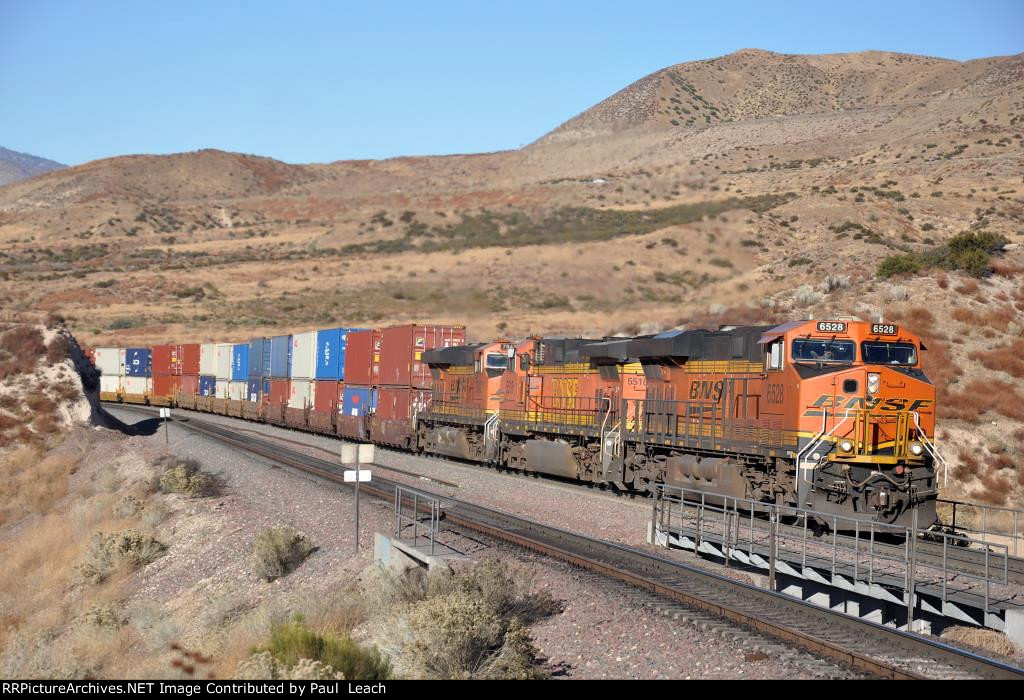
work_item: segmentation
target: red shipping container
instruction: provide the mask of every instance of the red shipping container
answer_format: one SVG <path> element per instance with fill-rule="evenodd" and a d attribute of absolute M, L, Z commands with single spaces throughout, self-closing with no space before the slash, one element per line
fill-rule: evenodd
<path fill-rule="evenodd" d="M 427 350 L 464 345 L 466 335 L 464 326 L 434 326 L 407 325 L 383 329 L 381 335 L 380 385 L 409 386 L 428 389 L 431 385 L 431 376 L 429 367 L 420 361 L 422 353 Z"/>
<path fill-rule="evenodd" d="M 273 405 L 278 405 L 288 402 L 290 397 L 290 380 L 271 379 L 270 382 L 269 403 Z"/>
<path fill-rule="evenodd" d="M 431 397 L 431 391 L 426 389 L 418 389 L 406 387 L 380 387 L 378 391 L 377 405 L 375 414 L 379 420 L 410 420 L 414 413 L 418 414 L 424 411 L 429 405 Z"/>
<path fill-rule="evenodd" d="M 152 369 L 153 375 L 168 375 L 199 374 L 200 344 L 169 345 L 157 345 L 152 348 Z"/>
<path fill-rule="evenodd" d="M 199 376 L 194 374 L 187 374 L 180 377 L 180 393 L 187 395 L 194 395 L 198 394 L 199 382 Z"/>
<path fill-rule="evenodd" d="M 315 382 L 314 397 L 314 410 L 325 413 L 336 412 L 341 410 L 344 383 L 331 380 L 319 380 Z"/>
<path fill-rule="evenodd" d="M 381 330 L 376 329 L 348 333 L 346 341 L 344 376 L 346 383 L 367 386 L 374 386 L 379 384 L 381 349 Z"/>
<path fill-rule="evenodd" d="M 181 377 L 176 375 L 165 374 L 161 375 L 154 375 L 153 380 L 153 392 L 155 396 L 169 398 L 174 396 L 181 388 Z"/>

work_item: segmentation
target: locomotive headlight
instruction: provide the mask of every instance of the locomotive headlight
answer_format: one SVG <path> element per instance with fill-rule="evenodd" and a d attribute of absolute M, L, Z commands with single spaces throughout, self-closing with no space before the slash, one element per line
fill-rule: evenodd
<path fill-rule="evenodd" d="M 868 373 L 867 378 L 867 393 L 871 395 L 877 394 L 880 388 L 880 374 L 876 373 Z"/>
<path fill-rule="evenodd" d="M 852 442 L 848 440 L 844 440 L 839 443 L 839 449 L 841 452 L 848 453 L 852 452 L 853 448 Z"/>
<path fill-rule="evenodd" d="M 924 453 L 924 448 L 922 444 L 918 442 L 912 442 L 909 447 L 909 451 L 915 456 L 920 456 Z"/>

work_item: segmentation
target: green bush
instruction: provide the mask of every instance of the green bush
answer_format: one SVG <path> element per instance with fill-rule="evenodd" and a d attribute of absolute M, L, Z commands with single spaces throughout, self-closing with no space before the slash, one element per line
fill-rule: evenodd
<path fill-rule="evenodd" d="M 326 678 L 338 672 L 344 679 L 365 681 L 384 680 L 390 676 L 391 667 L 389 661 L 373 646 L 363 647 L 346 634 L 338 636 L 317 633 L 306 626 L 302 618 L 297 616 L 289 622 L 276 624 L 272 628 L 269 643 L 256 651 L 269 653 L 280 668 L 295 671 L 308 668 L 307 673 L 323 673 Z"/>
<path fill-rule="evenodd" d="M 920 265 L 913 255 L 894 255 L 886 258 L 878 265 L 877 272 L 877 276 L 884 278 L 888 278 L 899 275 L 912 275 L 917 273 L 920 269 Z"/>
<path fill-rule="evenodd" d="M 991 254 L 999 252 L 1008 241 L 1004 236 L 985 231 L 964 231 L 950 239 L 946 244 L 933 250 L 922 253 L 891 256 L 882 261 L 878 268 L 877 274 L 881 277 L 889 277 L 900 274 L 915 274 L 921 270 L 930 267 L 937 267 L 952 271 L 963 271 L 975 277 L 981 277 L 991 272 Z"/>
<path fill-rule="evenodd" d="M 269 581 L 279 578 L 297 569 L 316 548 L 306 536 L 289 527 L 267 529 L 258 535 L 253 543 L 252 560 L 254 571 L 263 579 Z"/>
<path fill-rule="evenodd" d="M 944 268 L 956 270 L 963 270 L 974 276 L 979 277 L 983 276 L 990 271 L 990 260 L 992 254 L 1002 249 L 1008 241 L 1004 236 L 985 231 L 974 232 L 970 231 L 965 231 L 952 238 L 945 246 L 947 251 L 940 263 Z"/>

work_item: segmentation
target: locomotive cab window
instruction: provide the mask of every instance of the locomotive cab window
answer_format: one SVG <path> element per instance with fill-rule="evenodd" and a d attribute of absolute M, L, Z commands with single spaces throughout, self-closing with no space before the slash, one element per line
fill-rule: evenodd
<path fill-rule="evenodd" d="M 508 366 L 508 358 L 506 355 L 497 353 L 487 353 L 485 360 L 485 368 L 489 376 L 496 376 L 504 372 Z"/>
<path fill-rule="evenodd" d="M 883 364 L 912 366 L 917 364 L 917 347 L 911 343 L 896 343 L 864 341 L 861 345 L 863 361 L 868 364 Z"/>
<path fill-rule="evenodd" d="M 772 370 L 778 370 L 782 369 L 783 357 L 783 340 L 779 340 L 770 344 L 768 351 L 766 354 L 767 369 Z"/>
<path fill-rule="evenodd" d="M 855 360 L 856 348 L 854 342 L 846 340 L 829 340 L 804 338 L 793 340 L 792 359 L 799 362 L 828 363 L 851 363 Z"/>

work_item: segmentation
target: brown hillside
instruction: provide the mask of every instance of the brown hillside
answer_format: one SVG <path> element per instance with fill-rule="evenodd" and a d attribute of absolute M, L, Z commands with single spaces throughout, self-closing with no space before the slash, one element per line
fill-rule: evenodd
<path fill-rule="evenodd" d="M 963 62 L 878 52 L 823 56 L 788 56 L 747 49 L 722 58 L 674 66 L 642 79 L 522 150 L 489 154 L 299 165 L 219 151 L 106 159 L 0 188 L 0 303 L 7 317 L 38 318 L 55 311 L 67 315 L 79 338 L 94 343 L 146 343 L 163 339 L 230 340 L 338 323 L 367 325 L 409 320 L 466 321 L 474 338 L 552 331 L 594 333 L 651 330 L 698 322 L 767 320 L 846 314 L 901 320 L 930 337 L 926 363 L 942 389 L 948 433 L 1001 473 L 973 470 L 988 480 L 971 486 L 993 501 L 1020 496 L 1016 472 L 1024 455 L 1024 378 L 1013 360 L 1024 331 L 1024 147 L 1024 55 Z M 963 230 L 1003 236 L 1011 243 L 990 268 L 968 272 L 942 269 L 944 244 Z M 883 279 L 878 264 L 894 254 L 924 261 L 917 273 Z"/>

